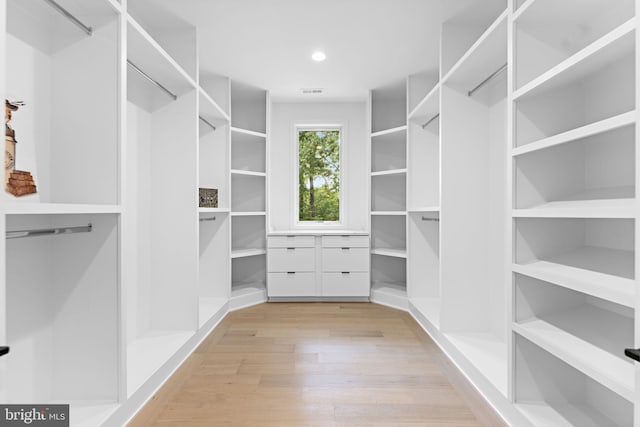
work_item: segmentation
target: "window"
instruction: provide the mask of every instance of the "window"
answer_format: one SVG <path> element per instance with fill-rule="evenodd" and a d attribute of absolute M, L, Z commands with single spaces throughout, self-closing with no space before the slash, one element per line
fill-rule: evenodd
<path fill-rule="evenodd" d="M 297 166 L 298 179 L 297 194 L 297 219 L 299 223 L 339 223 L 341 219 L 341 169 L 340 165 L 341 149 L 341 128 L 337 127 L 297 127 L 297 136 L 298 159 Z"/>

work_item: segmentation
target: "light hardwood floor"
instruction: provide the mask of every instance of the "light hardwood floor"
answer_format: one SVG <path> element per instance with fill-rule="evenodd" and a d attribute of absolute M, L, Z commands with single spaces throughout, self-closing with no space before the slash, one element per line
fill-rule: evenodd
<path fill-rule="evenodd" d="M 506 426 L 408 314 L 397 310 L 369 303 L 269 303 L 230 313 L 144 408 L 138 414 L 128 427 L 268 427 L 336 427 L 340 426 L 405 427 L 427 426 L 502 427 Z"/>

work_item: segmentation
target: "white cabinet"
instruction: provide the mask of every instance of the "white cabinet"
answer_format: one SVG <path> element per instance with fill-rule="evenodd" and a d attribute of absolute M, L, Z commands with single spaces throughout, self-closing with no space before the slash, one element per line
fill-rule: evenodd
<path fill-rule="evenodd" d="M 331 298 L 335 297 L 364 298 L 369 297 L 369 236 L 364 234 L 336 234 L 330 235 L 312 234 L 308 233 L 302 234 L 273 234 L 268 236 L 268 298 Z"/>

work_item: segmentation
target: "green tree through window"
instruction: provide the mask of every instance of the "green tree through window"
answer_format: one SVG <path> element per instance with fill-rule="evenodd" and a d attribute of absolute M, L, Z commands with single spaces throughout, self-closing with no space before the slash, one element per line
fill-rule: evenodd
<path fill-rule="evenodd" d="M 299 170 L 299 221 L 312 221 L 319 222 L 340 220 L 340 129 L 323 129 L 321 130 L 299 130 L 298 134 Z"/>

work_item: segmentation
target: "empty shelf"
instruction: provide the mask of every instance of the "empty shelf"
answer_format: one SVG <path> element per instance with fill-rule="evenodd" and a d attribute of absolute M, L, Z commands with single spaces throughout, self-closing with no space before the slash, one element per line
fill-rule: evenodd
<path fill-rule="evenodd" d="M 515 403 L 515 405 L 531 422 L 534 426 L 557 427 L 620 427 L 616 423 L 597 411 L 593 408 L 586 405 L 570 404 L 566 403 L 560 404 L 552 404 L 544 402 Z"/>
<path fill-rule="evenodd" d="M 621 219 L 630 218 L 635 218 L 635 199 L 622 198 L 620 199 L 576 200 L 560 201 L 551 202 L 531 208 L 523 209 L 517 209 L 513 211 L 513 216 L 521 218 L 613 218 Z"/>
<path fill-rule="evenodd" d="M 602 341 L 608 339 L 607 332 L 615 333 L 622 329 L 628 329 L 618 321 L 617 316 L 592 306 L 587 305 L 543 319 L 536 318 L 512 325 L 514 331 L 608 388 L 631 402 L 634 400 L 635 370 L 633 364 L 624 360 L 622 351 L 624 344 L 620 343 L 620 358 L 611 353 L 569 332 L 576 329 L 581 335 L 588 334 L 598 335 L 597 340 Z M 607 347 L 612 347 L 611 343 L 605 343 Z M 629 326 L 633 327 L 630 321 Z"/>
<path fill-rule="evenodd" d="M 407 256 L 406 249 L 379 248 L 375 248 L 371 250 L 371 254 L 398 258 L 406 258 Z"/>
<path fill-rule="evenodd" d="M 266 249 L 238 249 L 232 251 L 231 256 L 232 259 L 239 258 L 243 258 L 255 256 L 265 255 L 266 253 Z"/>
<path fill-rule="evenodd" d="M 372 138 L 385 135 L 402 132 L 407 130 L 407 127 L 408 126 L 404 125 L 399 127 L 388 129 L 373 133 L 371 135 Z"/>

